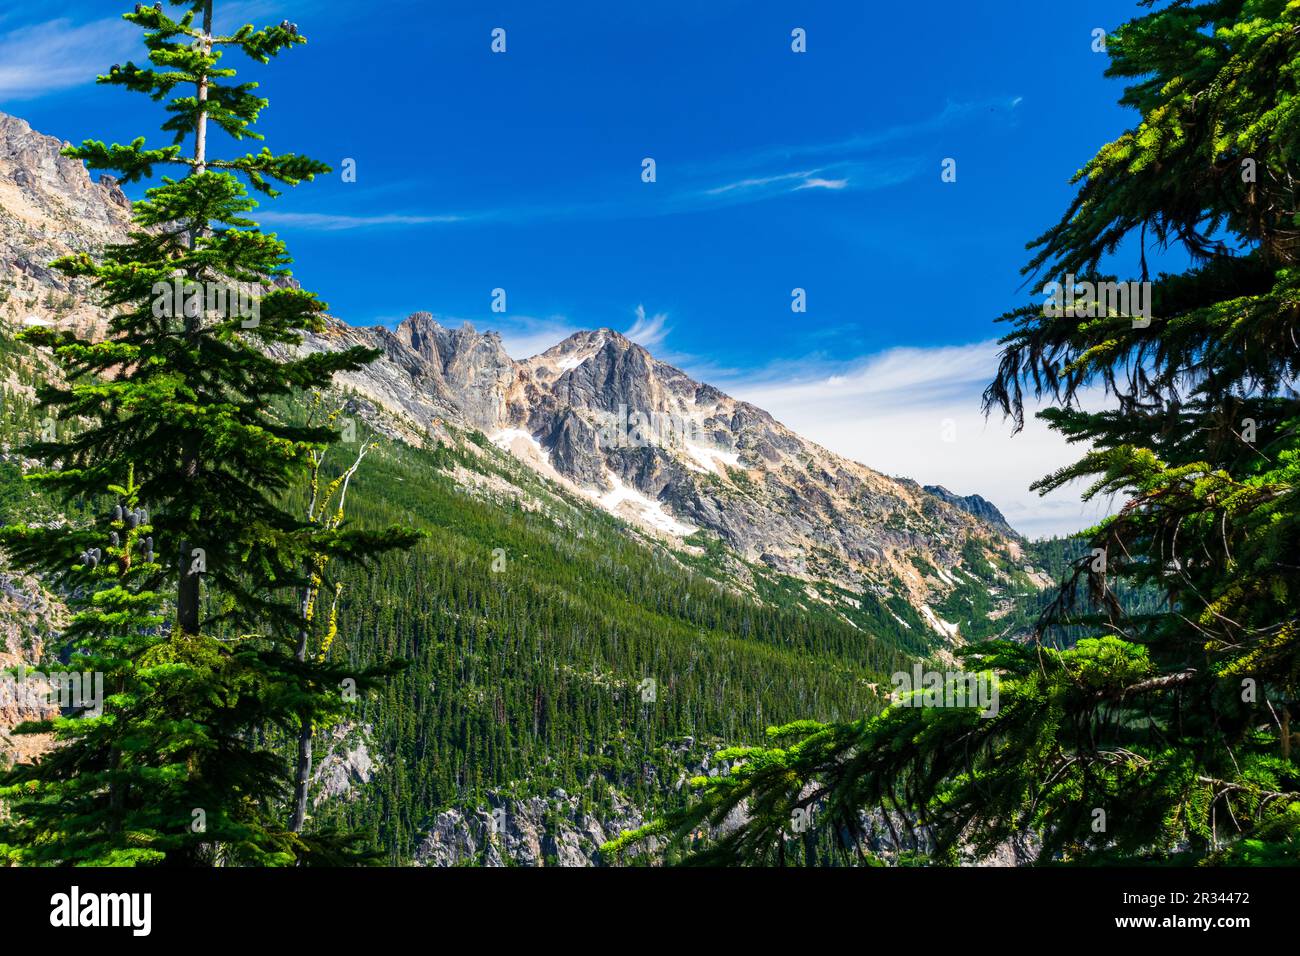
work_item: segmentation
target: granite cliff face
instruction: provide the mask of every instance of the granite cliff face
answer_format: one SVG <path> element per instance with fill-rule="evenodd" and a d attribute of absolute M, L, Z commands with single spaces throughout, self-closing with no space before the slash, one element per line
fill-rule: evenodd
<path fill-rule="evenodd" d="M 490 793 L 487 806 L 477 809 L 448 809 L 438 814 L 430 824 L 415 854 L 415 864 L 440 868 L 471 863 L 492 867 L 511 865 L 530 867 L 548 866 L 587 867 L 603 863 L 599 847 L 626 830 L 637 828 L 646 822 L 639 810 L 627 801 L 617 798 L 599 817 L 582 808 L 579 799 L 558 788 L 547 795 L 514 798 Z"/>
<path fill-rule="evenodd" d="M 1016 536 L 1017 534 L 996 506 L 978 494 L 960 496 L 941 486 L 924 486 L 923 490 L 998 529 L 1008 536 Z"/>
<path fill-rule="evenodd" d="M 67 608 L 57 596 L 49 593 L 34 576 L 13 573 L 0 557 L 0 767 L 30 759 L 47 749 L 52 738 L 48 735 L 9 735 L 8 730 L 23 721 L 47 719 L 58 714 L 57 708 L 44 699 L 51 687 L 37 678 L 19 679 L 5 673 L 9 668 L 38 666 L 44 655 L 46 638 L 63 626 L 68 617 Z"/>
<path fill-rule="evenodd" d="M 126 236 L 131 205 L 110 176 L 93 181 L 81 163 L 58 155 L 63 143 L 33 130 L 24 120 L 0 112 L 0 322 L 13 326 L 31 322 L 88 330 L 102 326 L 103 314 L 90 303 L 89 289 L 84 282 L 69 280 L 49 267 L 51 260 L 71 252 L 89 250 Z M 40 665 L 48 638 L 58 633 L 67 618 L 67 607 L 34 576 L 13 572 L 0 556 L 0 672 L 12 667 Z M 49 735 L 10 736 L 8 730 L 20 722 L 50 717 L 57 712 L 37 689 L 20 687 L 12 677 L 0 676 L 0 766 L 34 757 L 50 745 Z M 10 367 L 0 377 L 0 391 L 12 395 L 32 396 L 31 379 Z M 0 459 L 26 465 L 7 447 L 0 447 Z"/>
<path fill-rule="evenodd" d="M 59 155 L 64 142 L 37 132 L 23 120 L 0 112 L 0 318 L 17 324 L 34 319 L 41 322 L 57 321 L 68 328 L 85 328 L 102 321 L 102 315 L 90 303 L 89 288 L 83 280 L 72 281 L 49 267 L 52 259 L 74 252 L 98 250 L 105 242 L 120 241 L 129 229 L 130 203 L 111 176 L 102 176 L 93 181 L 82 162 Z"/>

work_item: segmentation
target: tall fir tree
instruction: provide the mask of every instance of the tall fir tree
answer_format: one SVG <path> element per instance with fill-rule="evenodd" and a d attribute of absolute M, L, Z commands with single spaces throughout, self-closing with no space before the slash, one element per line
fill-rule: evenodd
<path fill-rule="evenodd" d="M 967 841 L 979 852 L 1029 830 L 1042 836 L 1042 860 L 1300 864 L 1300 740 L 1293 722 L 1300 711 L 1300 405 L 1293 387 L 1300 370 L 1300 196 L 1300 4 L 1286 0 L 1145 1 L 1151 9 L 1108 37 L 1109 75 L 1130 80 L 1121 102 L 1139 112 L 1139 124 L 1100 150 L 1078 175 L 1078 195 L 1058 223 L 1034 243 L 1027 275 L 1076 287 L 1084 311 L 1029 305 L 1003 318 L 1013 325 L 985 405 L 1023 425 L 1025 390 L 1051 403 L 1041 416 L 1067 439 L 1092 446 L 1083 459 L 1036 484 L 1044 492 L 1084 479 L 1088 496 L 1117 494 L 1124 507 L 1086 534 L 1089 544 L 1029 643 L 995 642 L 967 649 L 968 666 L 1000 675 L 1000 708 L 988 720 L 971 708 L 893 706 L 876 718 L 845 724 L 800 723 L 771 730 L 772 745 L 731 750 L 735 772 L 699 782 L 701 798 L 686 811 L 616 840 L 610 849 L 626 850 L 654 833 L 685 840 L 744 805 L 749 822 L 695 848 L 693 862 L 781 862 L 803 859 L 809 833 L 834 843 L 844 863 L 862 862 L 865 812 L 884 810 L 888 819 L 930 828 L 943 861 Z M 1143 253 L 1138 282 L 1150 281 L 1150 316 L 1134 315 L 1100 272 L 1106 257 L 1127 240 Z M 1189 253 L 1192 267 L 1150 280 L 1145 256 L 1152 243 Z M 1165 598 L 1159 610 L 1132 614 L 1115 595 L 1119 580 L 1157 591 Z M 1094 633 L 1063 650 L 1044 639 L 1054 628 L 1083 624 Z M 1110 397 L 1106 410 L 1086 410 L 1077 399 L 1094 387 Z M 813 826 L 796 838 L 791 815 L 805 809 Z"/>
<path fill-rule="evenodd" d="M 65 498 L 105 502 L 94 528 L 15 525 L 0 531 L 0 543 L 21 566 L 44 572 L 71 592 L 78 611 L 67 637 L 72 669 L 102 672 L 110 692 L 100 715 L 63 716 L 22 728 L 54 731 L 60 742 L 43 760 L 16 767 L 2 782 L 10 814 L 0 838 L 13 858 L 22 863 L 166 864 L 336 862 L 347 859 L 347 835 L 302 833 L 287 752 L 303 728 L 336 717 L 400 663 L 356 668 L 303 652 L 303 598 L 332 559 L 355 563 L 414 542 L 415 534 L 399 527 L 370 531 L 295 515 L 286 504 L 292 486 L 317 478 L 324 451 L 340 434 L 328 426 L 294 423 L 293 405 L 331 384 L 335 372 L 360 368 L 377 354 L 361 347 L 288 359 L 304 330 L 322 329 L 324 304 L 291 281 L 285 244 L 247 217 L 257 206 L 242 182 L 269 196 L 329 170 L 320 161 L 267 150 L 221 159 L 210 149 L 213 125 L 233 141 L 262 138 L 251 128 L 267 102 L 220 63 L 232 48 L 261 63 L 305 41 L 295 24 L 213 33 L 213 0 L 170 0 L 178 14 L 139 4 L 123 18 L 142 28 L 150 66 L 116 65 L 99 81 L 167 101 L 172 145 L 150 148 L 142 137 L 125 146 L 89 140 L 64 152 L 132 183 L 151 177 L 155 168 L 178 167 L 185 175 L 165 178 L 133 206 L 134 231 L 98 258 L 79 253 L 55 263 L 64 274 L 90 279 L 110 317 L 106 339 L 94 342 L 54 329 L 28 329 L 26 340 L 49 350 L 64 372 L 66 384 L 47 387 L 38 396 L 63 432 L 32 444 L 28 452 L 49 466 L 29 478 Z"/>

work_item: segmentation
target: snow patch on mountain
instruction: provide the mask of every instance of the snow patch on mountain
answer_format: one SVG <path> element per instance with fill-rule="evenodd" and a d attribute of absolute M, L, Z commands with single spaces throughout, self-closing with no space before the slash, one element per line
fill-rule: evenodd
<path fill-rule="evenodd" d="M 655 530 L 682 537 L 695 533 L 698 528 L 677 520 L 667 513 L 662 502 L 654 500 L 634 488 L 630 487 L 611 471 L 606 471 L 606 478 L 613 490 L 603 493 L 587 489 L 587 494 L 595 500 L 607 511 L 624 516 L 631 515 L 641 523 Z"/>
<path fill-rule="evenodd" d="M 927 604 L 923 604 L 918 608 L 921 614 L 934 630 L 949 639 L 957 639 L 959 632 L 959 625 L 943 620 Z"/>

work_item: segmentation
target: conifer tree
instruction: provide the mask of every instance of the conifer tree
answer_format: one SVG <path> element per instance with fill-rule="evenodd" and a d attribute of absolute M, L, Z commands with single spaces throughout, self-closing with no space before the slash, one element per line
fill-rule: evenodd
<path fill-rule="evenodd" d="M 173 167 L 184 175 L 163 177 L 133 208 L 134 231 L 98 258 L 79 253 L 56 262 L 61 272 L 90 279 L 111 319 L 103 342 L 52 329 L 28 329 L 25 339 L 51 351 L 66 379 L 38 393 L 44 408 L 61 423 L 62 434 L 32 443 L 28 451 L 49 467 L 29 478 L 66 499 L 101 500 L 106 487 L 119 499 L 94 528 L 13 526 L 0 532 L 0 542 L 17 562 L 84 594 L 69 640 L 74 663 L 100 669 L 114 686 L 101 716 L 34 724 L 28 730 L 53 729 L 62 741 L 50 756 L 14 770 L 5 781 L 13 818 L 0 838 L 21 862 L 244 863 L 336 862 L 347 838 L 299 834 L 289 825 L 290 763 L 273 741 L 295 739 L 303 722 L 342 711 L 342 688 L 363 694 L 397 664 L 359 669 L 298 653 L 303 595 L 324 558 L 358 562 L 415 540 L 403 528 L 369 531 L 306 520 L 287 509 L 286 494 L 318 466 L 323 449 L 340 437 L 333 428 L 294 423 L 293 404 L 329 385 L 335 372 L 359 368 L 378 354 L 363 347 L 290 358 L 303 330 L 321 330 L 324 304 L 291 281 L 285 244 L 247 218 L 256 207 L 243 182 L 269 197 L 329 170 L 324 164 L 302 156 L 261 151 L 221 159 L 211 147 L 213 126 L 235 142 L 262 137 L 251 128 L 267 103 L 221 62 L 230 49 L 261 63 L 305 41 L 294 24 L 213 34 L 213 0 L 170 0 L 178 15 L 139 4 L 123 18 L 144 29 L 149 66 L 115 65 L 100 81 L 166 101 L 173 144 L 151 148 L 142 137 L 124 146 L 89 140 L 64 152 L 131 184 Z M 142 507 L 153 552 L 142 562 L 137 539 L 144 522 L 134 509 Z M 79 810 L 60 819 L 65 801 Z"/>
<path fill-rule="evenodd" d="M 990 720 L 970 709 L 893 706 L 878 717 L 850 724 L 799 723 L 771 730 L 772 745 L 731 750 L 735 772 L 699 782 L 702 797 L 687 811 L 620 838 L 610 849 L 628 848 L 651 834 L 686 836 L 745 806 L 748 823 L 698 848 L 694 862 L 784 862 L 799 858 L 791 813 L 810 808 L 814 830 L 835 840 L 844 863 L 866 861 L 861 842 L 866 811 L 931 829 L 944 860 L 965 840 L 984 851 L 1017 832 L 1036 831 L 1043 839 L 1042 860 L 1300 863 L 1300 742 L 1293 722 L 1300 711 L 1300 405 L 1293 387 L 1300 370 L 1300 196 L 1300 5 L 1286 0 L 1216 0 L 1202 3 L 1147 0 L 1148 11 L 1108 37 L 1109 75 L 1130 80 L 1121 102 L 1140 113 L 1137 125 L 1103 148 L 1078 174 L 1078 194 L 1057 224 L 1035 242 L 1026 273 L 1098 301 L 1106 258 L 1122 241 L 1136 242 L 1142 256 L 1137 282 L 1151 281 L 1149 317 L 1107 291 L 1102 309 L 1051 310 L 1040 301 L 1011 313 L 998 375 L 985 394 L 986 410 L 1004 412 L 1022 426 L 1025 390 L 1050 401 L 1041 417 L 1070 440 L 1092 446 L 1083 459 L 1036 484 L 1044 492 L 1084 479 L 1087 496 L 1117 495 L 1124 506 L 1085 535 L 1090 544 L 1028 644 L 997 642 L 967 649 L 968 666 L 1000 674 L 1000 709 Z M 1119 580 L 1158 590 L 1165 600 L 1157 611 L 1132 613 L 1114 595 Z M 1193 264 L 1182 272 L 1149 277 L 1146 252 L 1154 245 L 1185 251 Z M 1063 650 L 1044 640 L 1054 627 L 1082 623 L 1094 633 Z M 1083 409 L 1078 400 L 1090 387 L 1104 391 L 1112 404 L 1103 411 Z"/>

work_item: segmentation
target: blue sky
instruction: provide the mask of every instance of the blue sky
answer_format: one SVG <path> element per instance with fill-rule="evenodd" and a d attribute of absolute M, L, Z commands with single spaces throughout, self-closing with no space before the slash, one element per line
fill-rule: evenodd
<path fill-rule="evenodd" d="M 218 0 L 219 19 L 295 20 L 311 42 L 266 67 L 247 65 L 272 102 L 259 127 L 271 149 L 357 162 L 355 184 L 333 174 L 264 206 L 262 221 L 289 240 L 297 276 L 349 323 L 390 325 L 415 309 L 501 331 L 516 356 L 539 351 L 575 329 L 608 326 L 632 333 L 655 354 L 768 409 L 808 437 L 881 470 L 988 496 L 1030 534 L 1072 530 L 1087 518 L 1071 495 L 1041 502 L 1027 492 L 1029 481 L 1074 455 L 1036 426 L 1011 442 L 1007 426 L 978 416 L 978 394 L 995 367 L 996 316 L 1024 301 L 1024 245 L 1054 222 L 1072 195 L 1069 178 L 1095 150 L 1132 124 L 1091 36 L 1140 12 L 1134 0 L 1000 0 L 988 3 L 740 2 L 385 3 L 381 5 L 299 0 Z M 93 73 L 140 54 L 136 29 L 114 18 L 127 4 L 100 2 L 33 3 L 0 15 L 0 107 L 61 138 L 122 140 L 156 130 L 162 110 L 145 98 L 92 85 Z M 807 53 L 791 51 L 791 30 L 806 30 Z M 495 288 L 507 290 L 507 313 L 490 311 Z M 506 30 L 506 53 L 491 52 L 491 30 Z M 806 289 L 807 313 L 789 308 L 794 288 Z M 957 182 L 942 182 L 941 163 L 956 159 Z M 642 182 L 642 160 L 655 159 L 657 182 Z M 955 443 L 938 437 L 949 420 L 957 424 Z"/>

